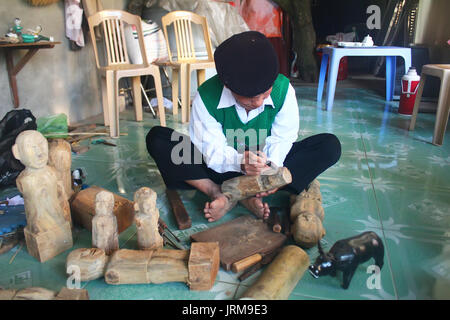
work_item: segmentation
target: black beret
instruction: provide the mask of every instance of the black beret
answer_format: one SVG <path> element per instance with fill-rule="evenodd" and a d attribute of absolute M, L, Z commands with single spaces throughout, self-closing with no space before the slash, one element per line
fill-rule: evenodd
<path fill-rule="evenodd" d="M 272 86 L 278 75 L 279 67 L 277 55 L 272 45 L 265 35 L 256 31 L 248 31 L 242 33 L 236 34 L 221 43 L 216 49 L 214 55 L 215 63 L 218 76 L 224 85 L 236 94 L 247 97 L 253 97 L 265 92 Z"/>

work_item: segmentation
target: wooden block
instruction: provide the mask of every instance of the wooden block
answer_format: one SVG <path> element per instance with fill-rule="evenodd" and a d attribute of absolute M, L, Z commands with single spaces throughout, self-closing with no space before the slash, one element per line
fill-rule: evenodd
<path fill-rule="evenodd" d="M 58 229 L 45 232 L 41 232 L 38 234 L 33 233 L 28 230 L 28 226 L 24 228 L 24 233 L 28 251 L 29 254 L 41 262 L 44 262 L 69 249 L 73 247 L 73 242 L 70 224 L 69 222 L 65 221 Z"/>
<path fill-rule="evenodd" d="M 97 186 L 92 186 L 92 187 L 82 190 L 75 195 L 71 203 L 71 210 L 73 219 L 75 223 L 82 226 L 92 232 L 92 220 L 95 215 L 95 197 L 98 192 L 106 190 Z M 115 194 L 114 194 L 114 207 L 113 212 L 117 220 L 118 230 L 119 234 L 128 228 L 134 221 L 134 203 L 125 198 Z"/>
<path fill-rule="evenodd" d="M 150 283 L 147 273 L 147 268 L 153 253 L 151 250 L 142 251 L 134 250 L 122 249 L 113 253 L 107 267 L 105 275 L 105 281 L 109 284 L 129 284 Z"/>
<path fill-rule="evenodd" d="M 90 300 L 88 292 L 86 289 L 69 289 L 65 287 L 63 287 L 56 297 L 55 300 Z"/>
<path fill-rule="evenodd" d="M 190 228 L 191 226 L 191 219 L 187 212 L 181 199 L 177 191 L 172 189 L 166 189 L 166 193 L 173 212 L 179 229 L 181 230 Z"/>
<path fill-rule="evenodd" d="M 104 250 L 96 248 L 78 248 L 80 249 L 73 250 L 68 256 L 66 260 L 66 271 L 70 274 L 78 269 L 80 273 L 80 281 L 88 281 L 97 279 L 103 277 L 108 259 L 104 251 Z"/>
<path fill-rule="evenodd" d="M 55 292 L 44 288 L 36 287 L 30 287 L 32 288 L 28 288 L 21 290 L 17 291 L 17 292 L 13 300 L 52 300 L 55 298 L 56 294 Z"/>
<path fill-rule="evenodd" d="M 210 290 L 214 284 L 218 272 L 220 259 L 218 242 L 211 242 L 207 243 L 192 243 L 188 265 L 189 273 L 189 279 L 188 283 L 191 290 Z"/>
<path fill-rule="evenodd" d="M 309 258 L 306 252 L 294 245 L 290 245 L 283 248 L 281 251 L 267 268 L 263 272 L 256 282 L 244 292 L 242 298 L 248 298 L 258 300 L 287 300 L 290 294 L 309 266 Z"/>
<path fill-rule="evenodd" d="M 159 284 L 169 282 L 181 282 L 188 283 L 188 263 L 190 252 L 190 250 L 175 250 L 158 248 L 160 249 L 154 250 L 149 264 L 147 270 L 148 277 L 151 283 Z"/>
<path fill-rule="evenodd" d="M 16 293 L 16 290 L 14 289 L 0 289 L 0 300 L 13 300 L 14 297 Z"/>

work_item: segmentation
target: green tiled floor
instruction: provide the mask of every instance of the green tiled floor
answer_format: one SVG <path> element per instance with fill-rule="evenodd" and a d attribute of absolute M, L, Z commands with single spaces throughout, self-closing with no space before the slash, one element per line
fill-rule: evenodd
<path fill-rule="evenodd" d="M 322 111 L 323 104 L 317 105 L 315 88 L 297 87 L 300 115 L 300 140 L 314 134 L 328 132 L 336 134 L 342 143 L 342 156 L 339 162 L 319 177 L 325 211 L 324 225 L 327 233 L 321 243 L 328 250 L 335 241 L 369 230 L 374 231 L 383 239 L 385 246 L 384 266 L 380 273 L 381 289 L 370 289 L 368 285 L 370 261 L 359 266 L 348 290 L 341 289 L 342 275 L 315 279 L 306 273 L 288 299 L 423 299 L 450 298 L 450 133 L 447 133 L 442 148 L 431 145 L 435 114 L 419 114 L 416 130 L 408 133 L 409 118 L 397 114 L 398 102 L 385 102 L 381 96 L 369 90 L 344 88 L 337 89 L 333 111 Z M 158 206 L 161 216 L 188 248 L 190 235 L 248 213 L 243 207 L 237 206 L 219 222 L 209 223 L 203 218 L 202 211 L 206 196 L 195 191 L 180 191 L 181 197 L 193 221 L 191 229 L 178 231 L 164 192 L 165 187 L 154 162 L 148 155 L 145 144 L 145 137 L 150 128 L 159 122 L 146 113 L 142 123 L 133 122 L 132 111 L 121 113 L 121 131 L 129 134 L 116 140 L 117 148 L 94 144 L 87 153 L 73 157 L 72 168 L 83 167 L 87 175 L 87 184 L 100 186 L 132 200 L 134 191 L 143 186 L 152 187 L 158 194 Z M 82 284 L 89 292 L 91 299 L 238 299 L 257 278 L 261 271 L 241 283 L 238 279 L 239 275 L 220 269 L 214 288 L 206 292 L 190 291 L 184 283 L 110 286 L 101 279 Z M 0 257 L 0 286 L 18 288 L 37 286 L 57 290 L 66 285 L 65 262 L 68 251 L 41 265 L 23 247 L 10 265 L 9 262 L 17 248 Z M 135 227 L 132 226 L 120 235 L 120 247 L 134 249 L 136 245 Z M 74 234 L 74 248 L 90 247 L 90 234 L 84 230 L 76 230 Z M 280 192 L 266 199 L 272 205 L 285 205 L 288 200 L 288 194 Z M 168 114 L 168 126 L 187 134 L 187 127 Z M 306 250 L 312 261 L 317 257 L 317 248 Z M 1 192 L 0 197 L 15 191 L 14 187 Z"/>

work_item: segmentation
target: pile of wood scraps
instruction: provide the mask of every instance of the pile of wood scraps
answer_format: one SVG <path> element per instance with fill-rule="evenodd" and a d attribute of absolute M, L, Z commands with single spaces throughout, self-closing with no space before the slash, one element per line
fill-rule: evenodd
<path fill-rule="evenodd" d="M 66 141 L 70 143 L 72 151 L 77 154 L 81 154 L 86 152 L 90 149 L 91 139 L 105 136 L 109 136 L 109 131 L 106 127 L 102 126 L 98 126 L 95 124 L 83 124 L 85 125 L 73 126 L 68 126 L 69 132 L 66 134 L 64 134 Z M 111 146 L 116 146 L 116 144 L 109 142 L 104 139 L 96 139 L 92 141 L 92 144 L 101 144 Z M 89 140 L 87 144 L 81 144 L 81 141 Z M 119 135 L 123 136 L 127 135 L 127 133 L 122 133 Z M 54 136 L 54 134 L 51 135 Z"/>

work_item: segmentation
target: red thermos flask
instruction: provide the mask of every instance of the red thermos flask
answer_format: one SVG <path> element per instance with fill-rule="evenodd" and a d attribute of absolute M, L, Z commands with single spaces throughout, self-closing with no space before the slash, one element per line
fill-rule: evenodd
<path fill-rule="evenodd" d="M 420 76 L 417 73 L 415 68 L 411 67 L 408 71 L 409 72 L 402 77 L 402 92 L 400 98 L 398 113 L 405 115 L 412 115 L 413 110 L 416 97 L 416 95 L 420 80 Z"/>

